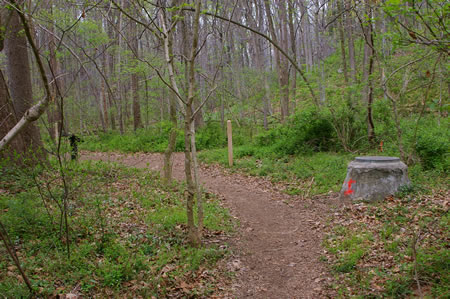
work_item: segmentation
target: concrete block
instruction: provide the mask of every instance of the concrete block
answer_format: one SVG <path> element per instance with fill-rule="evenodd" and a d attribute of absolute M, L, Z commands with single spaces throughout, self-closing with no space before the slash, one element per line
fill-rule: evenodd
<path fill-rule="evenodd" d="M 401 186 L 409 185 L 410 183 L 407 172 L 407 166 L 396 157 L 369 156 L 358 157 L 353 161 L 348 164 L 347 175 L 342 187 L 340 195 L 342 199 L 361 200 L 368 201 L 381 200 L 388 196 L 396 193 Z"/>

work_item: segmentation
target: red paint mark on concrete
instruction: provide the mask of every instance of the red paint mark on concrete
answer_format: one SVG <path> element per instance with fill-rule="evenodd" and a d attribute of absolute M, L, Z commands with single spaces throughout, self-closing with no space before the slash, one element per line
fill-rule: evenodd
<path fill-rule="evenodd" d="M 351 179 L 348 182 L 348 190 L 343 193 L 346 195 L 348 195 L 354 192 L 351 188 L 351 186 L 354 182 L 355 183 L 357 182 Z"/>

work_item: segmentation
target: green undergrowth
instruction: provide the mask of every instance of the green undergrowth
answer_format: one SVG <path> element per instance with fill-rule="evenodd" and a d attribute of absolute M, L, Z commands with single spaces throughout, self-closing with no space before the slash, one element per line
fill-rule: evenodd
<path fill-rule="evenodd" d="M 386 102 L 380 100 L 374 107 L 379 117 L 375 119 L 376 127 L 376 144 L 370 146 L 367 142 L 365 118 L 360 115 L 349 116 L 345 109 L 332 112 L 324 108 L 319 111 L 315 108 L 306 106 L 300 111 L 291 116 L 285 124 L 277 125 L 250 138 L 243 145 L 234 146 L 234 169 L 240 169 L 252 175 L 269 177 L 272 181 L 288 182 L 288 186 L 285 191 L 292 194 L 312 195 L 326 193 L 330 191 L 339 191 L 344 180 L 348 163 L 356 156 L 371 155 L 400 156 L 396 130 L 389 107 Z M 450 168 L 450 124 L 448 118 L 441 119 L 439 123 L 430 115 L 422 117 L 416 131 L 417 119 L 407 118 L 401 120 L 402 138 L 402 147 L 409 164 L 410 177 L 415 185 L 422 185 L 447 178 Z M 218 163 L 228 168 L 228 156 L 226 148 L 205 150 L 198 155 L 205 163 Z M 336 121 L 347 123 L 348 129 L 345 141 L 337 137 Z M 347 149 L 352 149 L 351 154 Z"/>
<path fill-rule="evenodd" d="M 330 191 L 338 191 L 345 177 L 348 162 L 352 160 L 353 155 L 322 152 L 304 155 L 278 156 L 272 153 L 270 148 L 263 148 L 255 146 L 242 146 L 234 148 L 234 164 L 232 169 L 237 170 L 241 170 L 251 175 L 267 177 L 275 182 L 289 182 L 289 186 L 285 191 L 291 194 L 299 194 L 307 189 L 309 195 L 313 195 L 326 193 Z M 214 150 L 204 151 L 199 154 L 200 159 L 206 163 L 218 163 L 223 166 L 228 167 L 228 162 L 227 149 L 218 149 Z"/>
<path fill-rule="evenodd" d="M 269 178 L 272 182 L 282 182 L 286 183 L 285 192 L 295 195 L 315 195 L 327 193 L 331 191 L 336 192 L 341 190 L 343 180 L 345 179 L 348 163 L 358 155 L 346 153 L 321 152 L 298 155 L 281 156 L 274 153 L 271 148 L 251 145 L 249 146 L 239 146 L 234 148 L 234 164 L 231 169 L 235 171 L 242 171 L 254 176 L 260 176 Z M 412 182 L 414 188 L 417 188 L 430 191 L 435 186 L 444 185 L 448 177 L 447 173 L 438 168 L 432 169 L 426 168 L 420 162 L 409 166 L 409 176 Z M 218 163 L 224 167 L 228 167 L 228 159 L 227 148 L 203 151 L 199 154 L 199 158 L 206 163 Z M 381 153 L 373 152 L 367 155 L 378 155 Z"/>
<path fill-rule="evenodd" d="M 228 254 L 225 246 L 219 246 L 222 242 L 209 242 L 220 236 L 231 232 L 234 226 L 227 210 L 221 207 L 217 198 L 211 193 L 205 199 L 205 245 L 200 248 L 192 248 L 186 244 L 186 218 L 183 185 L 177 183 L 167 186 L 162 183 L 157 173 L 98 162 L 70 163 L 65 171 L 70 193 L 67 204 L 67 209 L 69 224 L 70 258 L 67 253 L 64 223 L 59 208 L 63 194 L 61 176 L 52 168 L 33 173 L 23 173 L 5 168 L 1 169 L 2 183 L 0 187 L 0 217 L 14 245 L 23 267 L 35 290 L 44 298 L 70 293 L 72 289 L 84 297 L 155 297 L 160 298 L 169 296 L 182 297 L 208 296 L 217 291 L 216 286 L 223 278 L 224 273 L 216 267 L 216 263 Z M 0 297 L 13 298 L 28 297 L 28 290 L 2 244 L 0 248 Z"/>
<path fill-rule="evenodd" d="M 395 196 L 381 202 L 352 204 L 335 213 L 328 223 L 327 232 L 323 245 L 327 250 L 320 260 L 328 262 L 337 282 L 331 286 L 341 298 L 450 298 L 450 254 L 447 241 L 450 234 L 450 215 L 448 211 L 448 190 L 442 182 L 433 185 L 431 192 L 424 193 L 420 188 L 405 188 Z"/>
<path fill-rule="evenodd" d="M 110 151 L 117 151 L 126 153 L 143 152 L 164 152 L 168 145 L 168 138 L 172 126 L 170 122 L 161 122 L 153 126 L 145 129 L 140 129 L 135 132 L 129 132 L 122 134 L 115 132 L 100 133 L 97 135 L 83 136 L 79 148 L 83 150 L 107 152 Z M 196 133 L 196 145 L 198 150 L 200 150 L 225 147 L 226 143 L 226 134 L 218 122 L 212 122 L 199 129 Z M 184 151 L 184 134 L 183 130 L 178 128 L 176 142 L 175 151 Z M 233 140 L 237 144 L 244 144 L 246 127 L 241 129 L 236 128 L 235 132 L 238 136 Z"/>

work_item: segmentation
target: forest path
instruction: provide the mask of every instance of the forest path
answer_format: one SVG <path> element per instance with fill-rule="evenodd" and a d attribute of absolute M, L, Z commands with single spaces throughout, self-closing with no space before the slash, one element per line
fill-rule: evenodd
<path fill-rule="evenodd" d="M 322 253 L 321 245 L 324 223 L 327 217 L 340 202 L 333 196 L 302 200 L 298 197 L 288 195 L 279 191 L 275 185 L 262 178 L 251 177 L 237 173 L 232 173 L 218 166 L 202 165 L 199 173 L 201 182 L 205 189 L 220 196 L 225 205 L 240 222 L 239 232 L 230 241 L 234 256 L 230 263 L 237 273 L 233 287 L 235 293 L 234 297 L 241 298 L 322 298 L 331 296 L 326 286 L 332 280 L 325 264 L 319 260 Z M 117 162 L 132 167 L 162 170 L 163 156 L 159 154 L 136 153 L 132 154 L 81 152 L 81 160 L 99 160 Z M 178 180 L 184 180 L 184 153 L 175 153 L 173 175 Z"/>

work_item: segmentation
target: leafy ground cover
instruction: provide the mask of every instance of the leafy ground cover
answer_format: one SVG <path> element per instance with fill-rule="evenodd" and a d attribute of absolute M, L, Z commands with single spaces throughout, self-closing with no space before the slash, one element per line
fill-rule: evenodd
<path fill-rule="evenodd" d="M 450 236 L 449 191 L 441 186 L 433 189 L 429 193 L 402 191 L 397 196 L 389 197 L 384 202 L 351 204 L 336 212 L 329 223 L 327 236 L 323 243 L 326 250 L 321 259 L 328 262 L 332 271 L 340 283 L 332 286 L 339 293 L 341 298 L 380 298 L 384 297 L 393 298 L 417 297 L 428 298 L 448 298 L 450 294 L 450 252 L 448 247 Z"/>
<path fill-rule="evenodd" d="M 57 205 L 62 194 L 61 179 L 57 172 L 46 171 L 30 174 L 13 172 L 2 168 L 2 185 L 0 189 L 0 219 L 6 228 L 24 268 L 35 290 L 45 297 L 74 293 L 89 297 L 93 296 L 106 297 L 123 296 L 148 298 L 153 296 L 158 298 L 170 296 L 180 297 L 205 296 L 220 293 L 219 286 L 225 284 L 229 277 L 225 269 L 217 266 L 228 252 L 223 240 L 235 227 L 227 211 L 219 205 L 219 200 L 209 193 L 205 206 L 205 246 L 201 248 L 191 248 L 184 242 L 186 217 L 183 199 L 183 186 L 177 183 L 170 186 L 163 185 L 157 173 L 98 162 L 82 162 L 68 166 L 66 171 L 70 176 L 71 191 L 68 203 L 70 246 L 70 257 L 68 256 L 61 214 Z M 0 296 L 16 298 L 28 296 L 28 290 L 2 245 L 0 251 Z"/>

